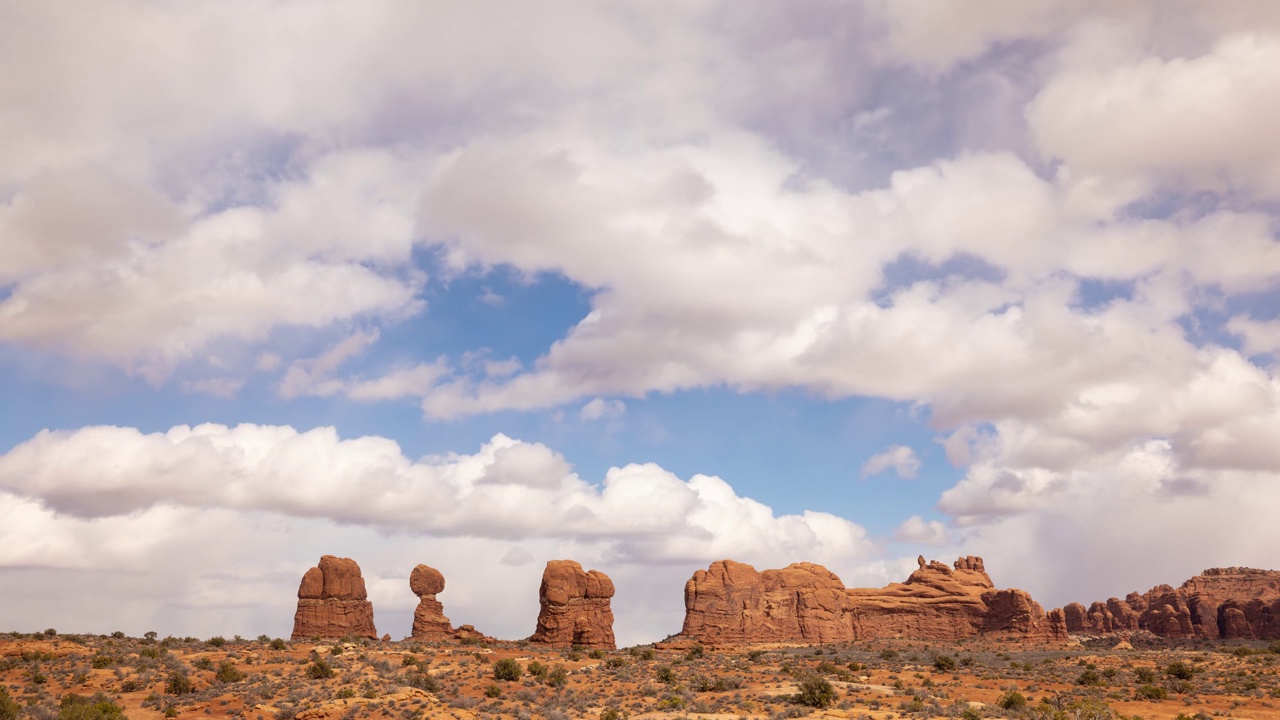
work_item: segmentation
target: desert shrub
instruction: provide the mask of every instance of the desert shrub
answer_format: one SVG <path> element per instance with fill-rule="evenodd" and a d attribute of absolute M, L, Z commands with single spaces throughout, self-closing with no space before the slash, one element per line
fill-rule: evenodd
<path fill-rule="evenodd" d="M 104 695 L 100 693 L 90 697 L 81 696 L 74 693 L 68 693 L 61 698 L 57 718 L 61 720 L 125 720 L 125 716 L 121 708 L 113 703 Z"/>
<path fill-rule="evenodd" d="M 567 682 L 568 671 L 561 665 L 557 665 L 547 672 L 544 682 L 548 685 L 555 687 L 563 687 Z"/>
<path fill-rule="evenodd" d="M 547 666 L 538 661 L 534 660 L 529 662 L 526 668 L 527 673 L 531 676 L 540 679 L 544 679 L 548 671 Z"/>
<path fill-rule="evenodd" d="M 752 650 L 748 653 L 748 657 L 749 661 L 753 662 L 757 662 L 765 655 L 765 651 L 757 649 L 756 650 Z"/>
<path fill-rule="evenodd" d="M 437 694 L 442 690 L 439 682 L 435 677 L 424 672 L 414 672 L 408 677 L 406 683 L 410 686 L 430 693 Z"/>
<path fill-rule="evenodd" d="M 115 662 L 115 658 L 103 655 L 95 655 L 91 661 L 91 666 L 95 669 L 103 669 L 108 667 Z"/>
<path fill-rule="evenodd" d="M 11 699 L 8 690 L 4 687 L 0 685 L 0 720 L 15 720 L 18 716 L 21 710 L 20 705 Z"/>
<path fill-rule="evenodd" d="M 493 674 L 496 680 L 511 682 L 518 680 L 523 673 L 523 669 L 517 660 L 506 658 L 494 663 L 493 668 Z"/>
<path fill-rule="evenodd" d="M 605 655 L 604 651 L 600 649 L 594 649 L 589 653 L 589 657 L 593 659 L 604 659 Z"/>
<path fill-rule="evenodd" d="M 620 657 L 612 657 L 605 661 L 606 667 L 614 669 L 624 667 L 628 664 L 624 658 Z"/>
<path fill-rule="evenodd" d="M 502 691 L 500 687 L 496 685 L 490 685 L 484 690 L 484 695 L 489 698 L 498 698 L 502 696 Z"/>
<path fill-rule="evenodd" d="M 356 697 L 356 691 L 352 688 L 348 687 L 340 689 L 336 694 L 337 699 L 348 699 Z"/>
<path fill-rule="evenodd" d="M 216 679 L 222 683 L 233 683 L 238 682 L 244 679 L 244 674 L 236 668 L 233 662 L 229 661 L 223 661 L 220 664 L 216 673 Z"/>
<path fill-rule="evenodd" d="M 283 639 L 278 638 L 271 640 L 270 647 L 272 650 L 281 651 L 287 649 L 287 643 Z"/>
<path fill-rule="evenodd" d="M 1158 700 L 1162 700 L 1168 697 L 1168 693 L 1165 688 L 1151 684 L 1142 684 L 1135 690 L 1135 694 L 1139 699 Z"/>
<path fill-rule="evenodd" d="M 960 720 L 982 720 L 982 713 L 979 709 L 972 707 L 967 707 L 960 713 Z"/>
<path fill-rule="evenodd" d="M 194 692 L 194 687 L 192 682 L 185 672 L 178 670 L 174 670 L 169 673 L 166 682 L 165 693 L 175 695 L 186 694 Z"/>
<path fill-rule="evenodd" d="M 1016 690 L 1010 689 L 1003 694 L 996 703 L 1005 710 L 1014 710 L 1022 708 L 1027 705 L 1026 697 Z"/>
<path fill-rule="evenodd" d="M 662 665 L 655 669 L 655 678 L 660 682 L 670 685 L 674 685 L 676 681 L 676 676 L 674 671 L 669 665 Z"/>
<path fill-rule="evenodd" d="M 221 647 L 225 646 L 226 642 L 225 638 L 221 636 L 214 636 L 207 641 L 210 646 L 217 647 Z"/>
<path fill-rule="evenodd" d="M 1173 661 L 1165 669 L 1165 673 L 1170 677 L 1181 680 L 1189 680 L 1194 676 L 1196 669 L 1192 666 L 1180 661 Z"/>
<path fill-rule="evenodd" d="M 1076 684 L 1084 686 L 1103 686 L 1105 682 L 1102 676 L 1093 669 L 1085 669 L 1076 679 Z"/>
<path fill-rule="evenodd" d="M 1155 681 L 1156 675 L 1154 671 L 1150 668 L 1138 668 L 1135 672 L 1136 679 L 1141 683 L 1151 683 Z"/>
<path fill-rule="evenodd" d="M 640 657 L 642 660 L 649 661 L 654 660 L 656 656 L 656 651 L 652 648 L 644 648 L 640 653 Z"/>
<path fill-rule="evenodd" d="M 332 666 L 326 661 L 318 657 L 307 667 L 307 676 L 313 679 L 325 679 L 334 677 L 336 673 Z"/>
<path fill-rule="evenodd" d="M 879 653 L 880 659 L 885 660 L 893 660 L 897 659 L 899 654 L 896 650 L 890 649 L 885 649 Z"/>
<path fill-rule="evenodd" d="M 692 660 L 704 657 L 705 650 L 703 646 L 699 644 L 692 647 L 686 654 L 686 660 Z"/>
<path fill-rule="evenodd" d="M 836 698 L 836 691 L 828 681 L 821 677 L 814 676 L 804 679 L 800 684 L 799 691 L 794 699 L 797 703 L 812 707 L 823 708 L 832 704 Z"/>
<path fill-rule="evenodd" d="M 115 639 L 124 639 L 126 636 L 123 631 L 115 631 L 111 633 L 111 637 Z"/>
<path fill-rule="evenodd" d="M 955 670 L 957 663 L 954 657 L 943 654 L 933 656 L 933 665 L 935 669 L 940 672 L 951 672 Z"/>
<path fill-rule="evenodd" d="M 48 628 L 43 631 L 43 634 L 48 637 L 54 637 L 58 634 L 56 629 L 52 628 Z"/>
<path fill-rule="evenodd" d="M 612 706 L 608 706 L 601 710 L 599 717 L 599 720 L 623 720 L 627 717 L 626 713 L 622 712 Z"/>
<path fill-rule="evenodd" d="M 202 657 L 195 660 L 192 664 L 196 669 L 205 670 L 213 670 L 213 664 L 211 659 L 206 657 Z"/>

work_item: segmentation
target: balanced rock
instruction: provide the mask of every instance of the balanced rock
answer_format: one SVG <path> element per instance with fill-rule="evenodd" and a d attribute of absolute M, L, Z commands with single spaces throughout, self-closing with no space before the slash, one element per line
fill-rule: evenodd
<path fill-rule="evenodd" d="M 419 603 L 415 611 L 411 634 L 414 639 L 431 640 L 442 640 L 454 637 L 455 632 L 448 619 L 443 613 L 443 604 L 436 599 L 436 595 L 444 590 L 445 582 L 443 575 L 437 570 L 426 565 L 418 564 L 410 574 L 410 588 L 419 598 Z"/>
<path fill-rule="evenodd" d="M 596 570 L 585 572 L 578 562 L 566 560 L 554 560 L 547 563 L 539 590 L 540 608 L 536 630 L 530 641 L 536 643 L 559 646 L 579 646 L 590 649 L 614 649 L 613 618 L 610 601 L 615 591 L 613 583 L 607 575 Z"/>
<path fill-rule="evenodd" d="M 372 604 L 368 601 L 365 586 L 359 566 L 354 560 L 324 554 L 317 566 L 309 569 L 303 576 L 298 592 L 298 603 L 291 639 L 298 640 L 314 637 L 333 639 L 351 636 L 378 639 L 374 624 Z"/>
<path fill-rule="evenodd" d="M 837 576 L 821 565 L 799 562 L 778 570 L 756 571 L 753 566 L 726 560 L 714 563 L 705 571 L 696 571 L 685 587 L 686 614 L 681 636 L 702 642 L 713 643 L 811 642 L 822 643 L 893 637 L 939 640 L 953 640 L 988 633 L 1047 638 L 1062 635 L 1061 624 L 1051 623 L 1042 610 L 1023 590 L 997 590 L 979 557 L 960 557 L 952 566 L 919 558 L 919 568 L 903 583 L 894 583 L 880 589 L 846 588 Z"/>
<path fill-rule="evenodd" d="M 1173 638 L 1280 639 L 1280 571 L 1233 567 L 1210 569 L 1174 588 L 1168 585 L 1159 585 L 1143 594 L 1129 593 L 1123 601 L 1116 598 L 1092 603 L 1082 617 L 1079 613 L 1080 605 L 1074 602 L 1063 609 L 1069 633 L 1098 635 L 1143 630 L 1160 636 Z"/>

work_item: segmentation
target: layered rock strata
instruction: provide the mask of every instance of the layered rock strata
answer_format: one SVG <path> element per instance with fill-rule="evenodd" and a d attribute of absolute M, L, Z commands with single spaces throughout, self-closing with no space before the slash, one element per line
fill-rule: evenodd
<path fill-rule="evenodd" d="M 532 643 L 560 646 L 578 646 L 590 649 L 614 649 L 613 618 L 610 599 L 616 590 L 608 575 L 596 570 L 585 572 L 579 563 L 567 560 L 556 560 L 547 562 L 539 592 L 540 610 L 534 635 L 529 638 Z"/>
<path fill-rule="evenodd" d="M 298 640 L 311 638 L 336 639 L 351 636 L 378 639 L 374 623 L 372 604 L 368 601 L 365 586 L 359 566 L 353 559 L 324 555 L 317 566 L 309 569 L 303 576 L 298 592 L 298 603 L 291 639 Z"/>
<path fill-rule="evenodd" d="M 1073 602 L 1056 611 L 1069 633 L 1094 635 L 1146 631 L 1159 636 L 1173 638 L 1242 639 L 1280 639 L 1280 571 L 1232 567 L 1210 569 L 1188 580 L 1176 589 L 1168 585 L 1159 585 L 1145 593 L 1130 592 L 1124 600 L 1113 598 L 1086 606 Z"/>
<path fill-rule="evenodd" d="M 702 642 L 713 643 L 809 642 L 822 643 L 889 637 L 952 640 L 988 633 L 1044 638 L 1057 637 L 1063 629 L 1049 622 L 1042 609 L 1024 590 L 996 590 L 979 557 L 959 558 L 952 566 L 918 558 L 919 568 L 903 583 L 894 583 L 880 589 L 846 588 L 836 575 L 820 565 L 799 562 L 778 570 L 757 571 L 753 566 L 728 560 L 713 563 L 706 571 L 697 571 L 685 587 L 686 614 L 681 636 Z"/>

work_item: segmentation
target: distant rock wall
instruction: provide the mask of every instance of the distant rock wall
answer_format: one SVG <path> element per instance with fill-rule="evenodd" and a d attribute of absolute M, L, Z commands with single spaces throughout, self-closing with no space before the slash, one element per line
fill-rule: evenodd
<path fill-rule="evenodd" d="M 536 630 L 530 641 L 535 643 L 567 647 L 578 646 L 590 649 L 616 649 L 612 626 L 614 620 L 611 608 L 611 599 L 616 590 L 609 576 L 597 570 L 585 572 L 579 563 L 567 560 L 556 560 L 547 562 L 539 591 L 540 607 Z"/>
<path fill-rule="evenodd" d="M 1129 593 L 1123 601 L 1114 597 L 1104 602 L 1094 602 L 1087 608 L 1076 602 L 1058 610 L 1068 632 L 1078 634 L 1106 634 L 1142 631 L 1169 638 L 1244 639 L 1280 639 L 1280 571 L 1232 567 L 1209 569 L 1188 580 L 1176 589 L 1168 585 L 1160 585 L 1143 594 Z"/>
<path fill-rule="evenodd" d="M 311 638 L 336 639 L 350 636 L 377 639 L 372 604 L 368 601 L 365 586 L 359 566 L 354 560 L 324 554 L 317 566 L 310 569 L 303 576 L 298 592 L 298 603 L 291 639 L 298 640 Z"/>
<path fill-rule="evenodd" d="M 1049 622 L 1042 608 L 1020 589 L 996 590 L 979 557 L 959 558 L 952 566 L 919 558 L 919 568 L 903 583 L 894 583 L 879 589 L 847 589 L 836 575 L 820 565 L 799 562 L 778 570 L 756 571 L 753 566 L 726 560 L 714 563 L 705 571 L 697 571 L 685 586 L 686 615 L 681 635 L 701 642 L 716 643 L 808 642 L 823 643 L 885 637 L 951 640 L 989 633 L 1045 638 L 1063 635 L 1062 627 Z"/>

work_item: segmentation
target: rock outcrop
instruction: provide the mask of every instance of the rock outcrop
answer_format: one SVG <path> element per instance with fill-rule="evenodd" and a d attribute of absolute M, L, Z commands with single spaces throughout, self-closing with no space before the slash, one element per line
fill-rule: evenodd
<path fill-rule="evenodd" d="M 919 558 L 919 568 L 903 583 L 894 583 L 880 589 L 846 588 L 837 576 L 824 567 L 810 563 L 795 563 L 779 570 L 756 571 L 752 566 L 728 560 L 713 563 L 706 571 L 697 571 L 685 587 L 686 616 L 681 635 L 701 642 L 714 643 L 802 642 L 823 643 L 887 637 L 952 640 L 988 633 L 1045 638 L 1061 635 L 1061 627 L 1050 622 L 1043 610 L 1024 590 L 996 590 L 979 557 L 960 557 L 952 566 Z"/>
<path fill-rule="evenodd" d="M 1071 603 L 1060 610 L 1068 633 L 1096 635 L 1142 631 L 1169 638 L 1246 639 L 1280 639 L 1280 571 L 1233 567 L 1210 569 L 1188 580 L 1176 589 L 1168 585 L 1160 585 L 1143 594 L 1129 593 L 1123 601 L 1117 598 L 1092 603 L 1087 609 L 1079 603 Z"/>
<path fill-rule="evenodd" d="M 354 560 L 323 555 L 317 567 L 310 568 L 303 576 L 298 592 L 298 603 L 292 635 L 293 640 L 313 638 L 336 639 L 350 636 L 378 639 L 374 624 L 372 604 L 368 601 L 365 586 L 359 566 Z"/>
<path fill-rule="evenodd" d="M 443 604 L 436 599 L 436 595 L 445 589 L 445 581 L 443 576 L 438 570 L 419 563 L 410 574 L 410 586 L 413 593 L 419 597 L 419 603 L 415 611 L 411 634 L 414 639 L 434 641 L 452 638 L 455 632 L 448 619 L 443 613 Z"/>
<path fill-rule="evenodd" d="M 547 562 L 539 591 L 540 607 L 536 630 L 530 641 L 536 643 L 560 646 L 579 646 L 590 649 L 616 649 L 610 600 L 615 591 L 613 583 L 607 575 L 596 570 L 585 572 L 579 563 L 565 559 Z"/>

